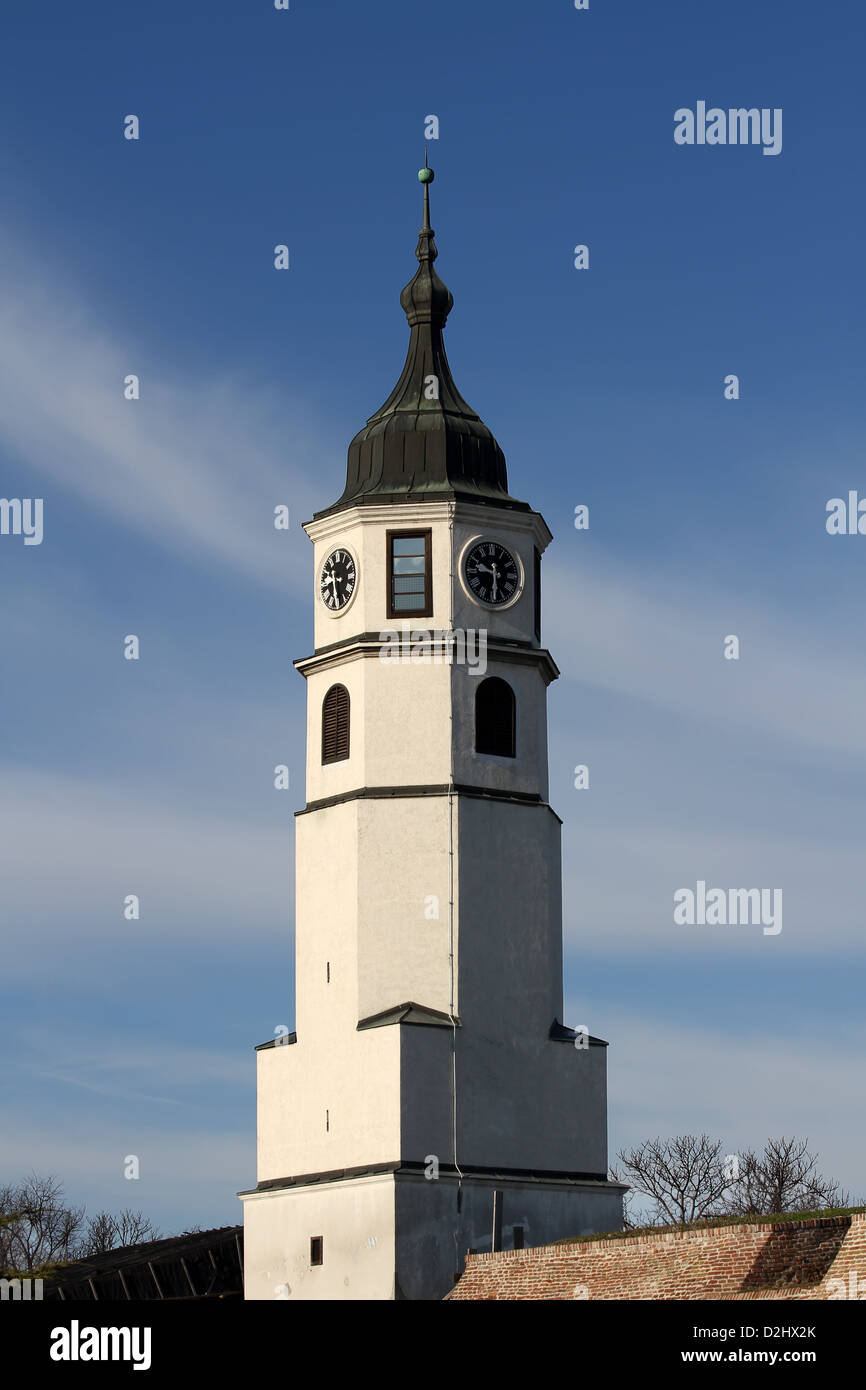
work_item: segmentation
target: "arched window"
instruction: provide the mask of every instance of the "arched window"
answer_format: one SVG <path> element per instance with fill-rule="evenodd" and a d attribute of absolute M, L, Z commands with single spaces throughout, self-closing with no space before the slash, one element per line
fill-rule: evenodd
<path fill-rule="evenodd" d="M 322 710 L 322 764 L 348 759 L 350 747 L 350 699 L 348 691 L 345 686 L 338 684 L 331 687 L 324 698 Z"/>
<path fill-rule="evenodd" d="M 497 677 L 491 677 L 482 681 L 477 689 L 475 699 L 475 749 L 476 753 L 515 757 L 515 697 L 512 689 L 507 682 Z"/>

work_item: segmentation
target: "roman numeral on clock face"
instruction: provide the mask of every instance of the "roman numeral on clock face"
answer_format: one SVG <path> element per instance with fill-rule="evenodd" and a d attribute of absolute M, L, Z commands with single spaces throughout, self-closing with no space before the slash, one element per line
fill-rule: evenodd
<path fill-rule="evenodd" d="M 472 545 L 464 559 L 464 579 L 473 597 L 482 603 L 492 607 L 501 606 L 512 600 L 517 592 L 520 578 L 518 563 L 506 547 L 497 542 L 483 541 Z"/>
<path fill-rule="evenodd" d="M 320 595 L 325 606 L 332 612 L 338 611 L 347 604 L 355 589 L 357 577 L 355 562 L 351 554 L 343 548 L 338 548 L 329 555 L 323 565 L 320 577 Z"/>

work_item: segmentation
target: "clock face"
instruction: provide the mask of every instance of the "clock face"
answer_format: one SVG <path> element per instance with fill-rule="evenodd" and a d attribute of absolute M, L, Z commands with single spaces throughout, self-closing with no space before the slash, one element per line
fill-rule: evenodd
<path fill-rule="evenodd" d="M 337 548 L 328 556 L 322 568 L 320 580 L 320 596 L 327 609 L 333 613 L 339 612 L 347 606 L 354 594 L 357 582 L 357 570 L 354 558 L 347 549 Z"/>
<path fill-rule="evenodd" d="M 504 606 L 512 602 L 519 593 L 521 581 L 519 563 L 503 545 L 495 541 L 483 540 L 472 545 L 465 554 L 463 565 L 465 583 L 471 595 L 480 603 L 493 607 Z"/>

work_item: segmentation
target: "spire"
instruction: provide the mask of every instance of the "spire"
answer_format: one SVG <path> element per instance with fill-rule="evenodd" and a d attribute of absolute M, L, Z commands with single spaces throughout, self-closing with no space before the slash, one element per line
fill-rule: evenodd
<path fill-rule="evenodd" d="M 421 232 L 432 231 L 430 221 L 430 210 L 429 187 L 435 177 L 434 171 L 429 167 L 427 146 L 425 146 L 425 164 L 424 169 L 419 171 L 418 177 L 424 188 L 424 218 Z"/>
<path fill-rule="evenodd" d="M 434 172 L 429 166 L 425 147 L 425 167 L 418 172 L 418 177 L 424 188 L 423 221 L 415 253 L 420 266 L 414 278 L 401 292 L 401 303 L 411 328 L 417 323 L 436 323 L 439 329 L 443 328 L 453 304 L 453 297 L 432 266 L 438 255 L 430 220 L 430 186 L 435 176 Z"/>
<path fill-rule="evenodd" d="M 458 392 L 448 363 L 442 333 L 454 299 L 433 266 L 438 254 L 430 219 L 430 185 L 435 177 L 425 152 L 425 166 L 417 173 L 424 190 L 422 223 L 415 252 L 418 269 L 399 297 L 410 328 L 408 352 L 401 377 L 387 401 L 368 421 L 349 446 L 346 489 L 339 501 L 318 516 L 363 503 L 460 499 L 523 510 L 528 506 L 508 495 L 505 458 L 493 435 Z"/>

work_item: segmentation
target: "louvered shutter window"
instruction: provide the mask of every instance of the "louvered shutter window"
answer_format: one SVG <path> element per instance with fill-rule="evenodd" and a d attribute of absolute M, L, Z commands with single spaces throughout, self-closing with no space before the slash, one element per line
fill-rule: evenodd
<path fill-rule="evenodd" d="M 322 715 L 322 764 L 348 759 L 350 746 L 350 698 L 347 689 L 342 685 L 335 685 L 329 689 L 324 699 Z"/>
<path fill-rule="evenodd" d="M 515 742 L 516 716 L 514 692 L 505 680 L 495 677 L 491 677 L 482 681 L 476 692 L 475 707 L 475 747 L 477 753 L 511 757 L 515 757 Z"/>

